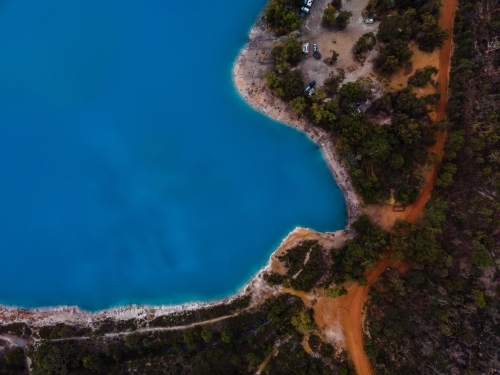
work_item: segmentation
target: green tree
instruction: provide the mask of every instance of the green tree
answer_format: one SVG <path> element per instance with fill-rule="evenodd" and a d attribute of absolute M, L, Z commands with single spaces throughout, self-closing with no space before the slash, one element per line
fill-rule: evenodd
<path fill-rule="evenodd" d="M 370 77 L 361 77 L 356 80 L 357 85 L 358 84 L 362 91 L 362 99 L 364 100 L 368 99 L 371 95 L 375 85 L 373 81 Z"/>
<path fill-rule="evenodd" d="M 334 50 L 332 52 L 332 57 L 330 59 L 330 64 L 335 64 L 335 63 L 337 60 L 339 56 L 339 53 Z"/>
<path fill-rule="evenodd" d="M 383 130 L 379 130 L 375 127 L 376 130 L 371 133 L 362 144 L 361 150 L 362 154 L 367 156 L 371 158 L 374 162 L 381 163 L 386 161 L 389 157 L 392 151 L 392 146 L 389 138 L 387 134 Z"/>
<path fill-rule="evenodd" d="M 286 309 L 286 304 L 282 301 L 280 301 L 280 302 L 276 304 L 269 310 L 268 314 L 268 318 L 275 323 L 279 322 L 281 320 L 280 316 L 284 313 Z"/>
<path fill-rule="evenodd" d="M 402 168 L 405 163 L 405 161 L 404 157 L 400 154 L 393 154 L 391 158 L 390 163 L 391 168 L 398 170 L 398 169 Z"/>
<path fill-rule="evenodd" d="M 477 307 L 481 308 L 485 308 L 486 307 L 486 303 L 483 292 L 477 289 L 472 289 L 471 292 L 472 296 L 475 301 Z"/>
<path fill-rule="evenodd" d="M 451 163 L 445 163 L 447 164 L 443 164 L 438 177 L 436 180 L 436 186 L 439 186 L 444 188 L 450 186 L 454 181 L 453 177 L 456 172 L 457 168 L 455 164 Z"/>
<path fill-rule="evenodd" d="M 426 52 L 433 52 L 436 48 L 440 48 L 443 46 L 444 42 L 449 36 L 449 31 L 437 27 L 430 30 L 421 35 L 417 40 L 420 49 Z"/>
<path fill-rule="evenodd" d="M 335 113 L 330 111 L 331 107 L 326 103 L 319 104 L 314 102 L 311 107 L 311 121 L 315 124 L 332 124 L 336 119 Z"/>
<path fill-rule="evenodd" d="M 291 66 L 297 65 L 301 60 L 303 56 L 301 44 L 295 37 L 288 37 L 283 46 L 277 46 L 272 49 L 271 54 L 275 60 L 275 70 L 280 73 L 284 73 L 285 71 L 289 70 Z"/>
<path fill-rule="evenodd" d="M 94 354 L 95 355 L 87 355 L 83 357 L 82 362 L 83 367 L 92 371 L 96 371 L 97 372 L 101 369 L 102 365 L 102 361 L 100 357 L 98 355 Z"/>
<path fill-rule="evenodd" d="M 423 87 L 430 81 L 432 76 L 437 74 L 438 73 L 438 69 L 434 66 L 432 66 L 428 65 L 421 69 L 417 69 L 415 73 L 412 77 L 409 78 L 408 83 L 409 84 L 416 87 Z"/>
<path fill-rule="evenodd" d="M 362 35 L 358 40 L 355 45 L 354 49 L 355 53 L 360 54 L 364 53 L 373 49 L 376 43 L 376 39 L 374 34 L 371 32 Z"/>
<path fill-rule="evenodd" d="M 329 27 L 334 25 L 335 24 L 336 16 L 336 9 L 333 7 L 327 7 L 324 11 L 322 19 L 322 21 L 324 25 Z"/>
<path fill-rule="evenodd" d="M 394 16 L 387 17 L 382 20 L 379 26 L 379 30 L 377 34 L 377 38 L 381 41 L 385 43 L 389 43 L 395 40 L 399 40 L 407 42 L 409 41 L 412 35 L 412 31 L 409 25 L 407 20 L 402 17 L 397 15 L 392 15 Z"/>
<path fill-rule="evenodd" d="M 347 291 L 344 286 L 338 285 L 339 286 L 334 286 L 327 289 L 325 289 L 325 295 L 330 298 L 336 298 L 340 296 L 348 294 L 347 293 Z"/>
<path fill-rule="evenodd" d="M 330 4 L 330 6 L 335 8 L 336 9 L 341 9 L 342 5 L 342 0 L 332 0 Z"/>
<path fill-rule="evenodd" d="M 406 41 L 399 39 L 394 39 L 385 46 L 381 48 L 379 57 L 377 61 L 377 65 L 380 70 L 384 73 L 392 74 L 400 67 L 401 67 L 409 61 L 412 55 L 412 53 L 408 46 L 408 44 Z"/>
<path fill-rule="evenodd" d="M 414 203 L 417 200 L 419 191 L 414 187 L 402 187 L 397 190 L 396 194 L 396 198 L 397 202 L 407 205 Z"/>
<path fill-rule="evenodd" d="M 352 16 L 352 13 L 348 11 L 341 11 L 338 15 L 335 21 L 335 23 L 336 27 L 342 30 L 346 28 L 350 21 L 350 17 Z"/>
<path fill-rule="evenodd" d="M 183 336 L 184 342 L 191 348 L 192 348 L 196 347 L 199 337 L 198 330 L 196 329 L 189 329 L 184 331 Z"/>
<path fill-rule="evenodd" d="M 299 96 L 294 99 L 291 100 L 289 104 L 293 111 L 298 114 L 303 114 L 307 106 L 307 104 L 306 100 L 303 96 Z"/>
<path fill-rule="evenodd" d="M 286 34 L 290 32 L 299 28 L 302 22 L 298 14 L 290 5 L 286 0 L 271 0 L 268 5 L 266 12 L 265 18 L 267 23 L 271 30 L 278 34 Z"/>
<path fill-rule="evenodd" d="M 394 102 L 394 109 L 396 110 L 396 114 L 393 119 L 393 123 L 399 124 L 403 122 L 402 118 L 396 118 L 402 114 L 406 114 L 408 119 L 414 119 L 427 114 L 428 112 L 427 105 L 426 101 L 422 98 L 418 98 L 414 92 L 412 86 L 408 86 L 397 93 Z"/>
<path fill-rule="evenodd" d="M 221 332 L 221 337 L 222 341 L 228 344 L 231 342 L 233 335 L 233 334 L 230 330 L 226 329 Z"/>
<path fill-rule="evenodd" d="M 202 330 L 201 331 L 201 336 L 204 342 L 207 343 L 211 342 L 213 335 L 212 331 L 206 326 L 203 326 Z"/>
<path fill-rule="evenodd" d="M 295 70 L 291 71 L 288 71 L 283 74 L 278 75 L 276 72 L 267 71 L 263 74 L 267 80 L 269 88 L 273 91 L 273 93 L 284 100 L 289 101 L 302 94 L 304 90 L 304 84 L 301 71 L 299 70 Z"/>
<path fill-rule="evenodd" d="M 20 348 L 18 347 L 13 348 L 13 349 L 6 352 L 3 357 L 6 363 L 6 364 L 14 366 L 23 367 L 24 367 L 25 359 L 24 351 Z"/>
<path fill-rule="evenodd" d="M 311 317 L 307 312 L 301 311 L 299 314 L 292 317 L 291 320 L 292 325 L 298 330 L 303 332 L 308 331 L 314 329 L 314 323 L 311 318 Z"/>
<path fill-rule="evenodd" d="M 356 82 L 348 82 L 344 84 L 340 88 L 339 92 L 342 98 L 349 102 L 355 102 L 361 100 L 363 97 L 363 91 L 360 85 Z"/>
<path fill-rule="evenodd" d="M 420 125 L 413 119 L 412 119 L 407 115 L 398 113 L 393 116 L 393 122 L 392 126 L 398 139 L 405 144 L 410 145 L 415 143 L 419 141 L 422 137 L 422 133 Z"/>
<path fill-rule="evenodd" d="M 338 68 L 336 74 L 332 71 L 329 76 L 324 82 L 324 89 L 328 96 L 332 96 L 337 95 L 340 84 L 344 81 L 345 77 L 345 71 L 342 69 Z"/>

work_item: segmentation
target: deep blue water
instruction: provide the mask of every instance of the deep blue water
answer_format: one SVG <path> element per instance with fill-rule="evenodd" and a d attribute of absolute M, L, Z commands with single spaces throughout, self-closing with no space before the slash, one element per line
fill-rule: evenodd
<path fill-rule="evenodd" d="M 28 307 L 73 304 L 92 310 L 129 303 L 176 303 L 225 297 L 240 288 L 265 262 L 284 236 L 298 224 L 326 232 L 342 228 L 346 221 L 345 202 L 317 148 L 303 134 L 275 122 L 252 110 L 239 98 L 231 82 L 231 71 L 234 59 L 245 42 L 251 26 L 266 0 L 225 1 L 221 0 L 186 2 L 111 0 L 65 0 L 27 1 L 3 0 L 0 9 L 0 303 Z"/>

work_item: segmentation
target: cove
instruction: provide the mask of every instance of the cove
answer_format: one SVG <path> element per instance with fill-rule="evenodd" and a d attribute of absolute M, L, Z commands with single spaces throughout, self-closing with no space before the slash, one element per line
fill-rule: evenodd
<path fill-rule="evenodd" d="M 248 107 L 235 91 L 231 79 L 232 64 L 246 40 L 248 31 L 267 0 L 178 2 L 117 0 L 101 1 L 74 0 L 20 1 L 6 0 L 0 3 L 0 258 L 0 304 L 27 307 L 75 305 L 92 310 L 127 304 L 168 304 L 210 300 L 231 295 L 262 267 L 282 239 L 297 225 L 330 232 L 344 227 L 347 220 L 345 201 L 318 149 L 304 134 L 269 119 Z"/>

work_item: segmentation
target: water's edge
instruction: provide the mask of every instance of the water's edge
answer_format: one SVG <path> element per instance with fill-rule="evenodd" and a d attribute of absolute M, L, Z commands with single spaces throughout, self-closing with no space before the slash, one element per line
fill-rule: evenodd
<path fill-rule="evenodd" d="M 247 43 L 240 52 L 233 67 L 233 82 L 243 100 L 255 110 L 280 123 L 301 131 L 311 140 L 320 147 L 323 156 L 337 184 L 342 191 L 347 204 L 348 212 L 348 218 L 347 229 L 360 215 L 362 210 L 361 199 L 357 194 L 345 167 L 336 151 L 332 137 L 324 130 L 316 127 L 305 118 L 297 116 L 286 103 L 274 97 L 264 84 L 255 86 L 255 82 L 243 64 L 247 56 L 254 55 L 257 50 L 252 47 L 258 39 L 266 38 L 270 39 L 274 37 L 265 29 L 264 11 L 262 11 L 250 32 L 249 39 Z M 281 38 L 274 38 L 277 42 Z"/>
<path fill-rule="evenodd" d="M 192 302 L 174 305 L 139 305 L 133 304 L 124 306 L 105 309 L 95 312 L 83 310 L 77 306 L 62 306 L 24 309 L 12 306 L 0 305 L 0 324 L 19 322 L 25 322 L 38 327 L 62 322 L 78 324 L 89 324 L 107 319 L 124 320 L 154 314 L 154 317 L 165 316 L 172 314 L 231 303 L 237 298 L 248 295 L 252 297 L 252 306 L 261 302 L 263 296 L 276 293 L 275 289 L 268 286 L 263 279 L 263 274 L 270 271 L 273 257 L 278 253 L 284 251 L 288 239 L 306 228 L 297 227 L 284 238 L 280 245 L 270 256 L 265 266 L 258 271 L 255 275 L 234 294 L 228 297 L 207 302 Z M 232 76 L 234 85 L 243 100 L 254 109 L 264 114 L 274 120 L 303 132 L 316 144 L 320 147 L 323 156 L 337 184 L 342 191 L 347 204 L 348 217 L 346 229 L 337 232 L 347 232 L 349 238 L 351 232 L 350 225 L 362 214 L 361 201 L 353 187 L 349 176 L 336 151 L 332 138 L 323 130 L 315 127 L 303 118 L 298 119 L 289 109 L 287 104 L 281 101 L 274 102 L 274 108 L 264 105 L 249 94 L 249 90 L 252 84 L 251 79 L 246 79 L 241 63 L 248 54 L 255 52 L 252 48 L 252 42 L 259 32 L 262 34 L 262 18 L 265 11 L 262 11 L 250 32 L 249 39 L 238 55 L 233 66 Z M 315 237 L 328 234 L 306 229 L 311 237 Z M 268 90 L 264 86 L 261 90 Z M 277 105 L 280 109 L 275 111 Z"/>

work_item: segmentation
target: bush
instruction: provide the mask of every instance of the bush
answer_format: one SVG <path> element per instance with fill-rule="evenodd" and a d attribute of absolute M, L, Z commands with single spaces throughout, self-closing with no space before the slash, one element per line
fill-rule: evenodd
<path fill-rule="evenodd" d="M 300 70 L 295 70 L 293 71 L 288 71 L 281 75 L 279 75 L 274 72 L 266 71 L 264 75 L 268 82 L 270 88 L 274 94 L 283 99 L 289 101 L 302 94 L 304 90 L 304 84 L 302 74 Z"/>
<path fill-rule="evenodd" d="M 334 64 L 337 60 L 339 56 L 339 53 L 334 50 L 332 52 L 332 57 L 330 59 L 330 64 Z"/>
<path fill-rule="evenodd" d="M 377 66 L 380 71 L 384 73 L 392 74 L 399 68 L 403 66 L 411 59 L 412 53 L 408 46 L 408 42 L 400 39 L 395 39 L 386 45 L 385 47 L 381 48 L 379 57 L 377 61 Z"/>
<path fill-rule="evenodd" d="M 338 93 L 338 89 L 341 83 L 344 81 L 345 77 L 345 73 L 343 69 L 337 69 L 337 74 L 336 74 L 332 71 L 329 76 L 324 82 L 324 90 L 328 96 L 333 96 L 337 94 Z"/>
<path fill-rule="evenodd" d="M 328 27 L 335 25 L 336 13 L 336 9 L 332 7 L 327 7 L 324 11 L 322 19 L 322 21 L 325 26 L 330 26 Z"/>
<path fill-rule="evenodd" d="M 286 0 L 271 0 L 268 5 L 265 17 L 267 24 L 272 31 L 278 34 L 286 34 L 292 31 L 297 29 L 301 26 L 302 22 L 298 14 Z"/>
<path fill-rule="evenodd" d="M 299 63 L 303 56 L 301 44 L 295 37 L 288 37 L 283 46 L 277 46 L 272 49 L 271 54 L 275 60 L 275 70 L 282 73 L 288 70 L 291 66 L 295 66 Z"/>
<path fill-rule="evenodd" d="M 430 81 L 432 76 L 437 74 L 438 73 L 438 69 L 434 66 L 432 66 L 428 65 L 421 69 L 417 69 L 414 75 L 409 78 L 408 83 L 416 87 L 422 87 L 426 86 L 429 81 Z"/>
<path fill-rule="evenodd" d="M 352 16 L 352 13 L 347 11 L 341 11 L 338 15 L 335 21 L 335 23 L 336 27 L 342 30 L 346 28 L 350 21 L 350 17 Z"/>
<path fill-rule="evenodd" d="M 364 53 L 373 49 L 376 43 L 376 39 L 374 34 L 371 32 L 362 35 L 358 40 L 355 45 L 354 49 L 357 54 L 359 54 Z"/>
<path fill-rule="evenodd" d="M 325 290 L 325 295 L 328 297 L 332 298 L 336 298 L 340 296 L 345 295 L 347 294 L 347 290 L 342 286 L 335 286 Z"/>

